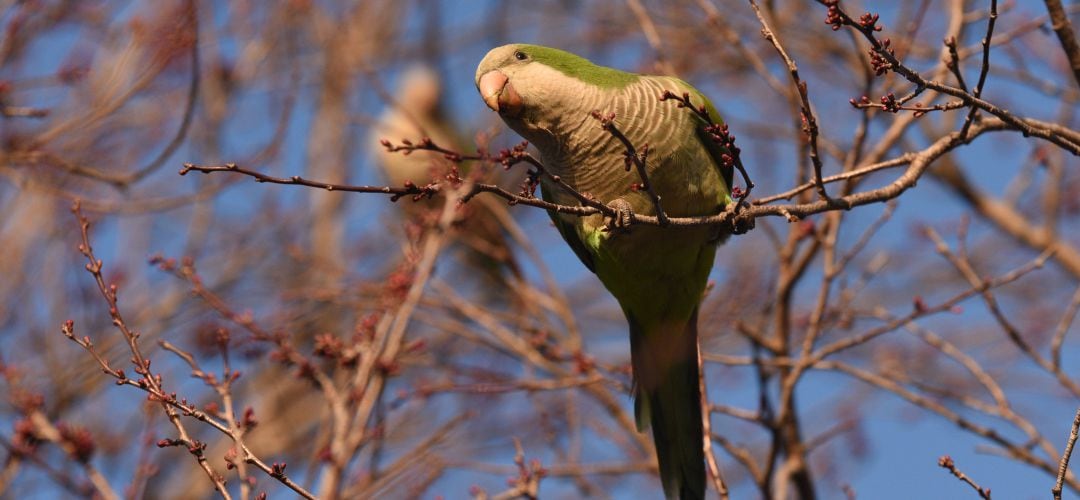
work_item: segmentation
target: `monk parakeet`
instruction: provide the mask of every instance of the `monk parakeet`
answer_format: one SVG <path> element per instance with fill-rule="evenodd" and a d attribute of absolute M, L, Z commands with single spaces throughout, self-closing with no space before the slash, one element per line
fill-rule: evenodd
<path fill-rule="evenodd" d="M 442 109 L 442 87 L 438 75 L 427 66 L 415 66 L 405 72 L 395 92 L 395 105 L 388 108 L 380 117 L 372 133 L 371 142 L 376 162 L 392 186 L 402 186 L 407 180 L 422 186 L 442 176 L 453 164 L 440 153 L 428 151 L 414 151 L 408 155 L 389 151 L 379 143 L 385 139 L 394 142 L 408 140 L 417 144 L 425 137 L 429 138 L 437 145 L 457 151 L 466 151 L 452 123 L 445 118 Z M 465 262 L 491 281 L 503 281 L 509 277 L 520 278 L 521 273 L 502 223 L 507 218 L 505 205 L 488 198 L 476 204 L 470 203 L 463 208 L 455 240 L 467 248 Z M 415 201 L 404 199 L 398 202 L 409 216 L 416 217 L 442 208 L 444 197 Z"/>
<path fill-rule="evenodd" d="M 406 139 L 415 143 L 424 137 L 430 138 L 438 145 L 455 150 L 461 141 L 454 126 L 446 119 L 442 110 L 442 86 L 439 76 L 432 69 L 425 66 L 415 66 L 406 70 L 393 93 L 395 101 L 380 117 L 372 133 L 372 148 L 376 153 L 377 162 L 392 185 L 399 186 L 408 180 L 422 186 L 432 179 L 433 166 L 450 166 L 441 153 L 418 151 L 405 155 L 399 152 L 390 152 L 378 144 L 384 138 L 396 143 Z"/>
<path fill-rule="evenodd" d="M 492 49 L 479 64 L 474 80 L 483 99 L 510 127 L 537 147 L 546 168 L 574 189 L 620 211 L 654 215 L 657 210 L 647 194 L 631 186 L 642 181 L 636 170 L 624 168 L 626 148 L 590 115 L 592 110 L 613 114 L 616 127 L 638 148 L 649 146 L 646 171 L 668 217 L 715 215 L 731 202 L 732 168 L 721 159 L 727 151 L 708 137 L 703 118 L 660 98 L 666 91 L 689 96 L 695 106 L 705 106 L 713 121 L 721 123 L 715 109 L 701 93 L 679 78 L 639 75 L 601 66 L 562 50 L 518 43 Z M 630 226 L 628 230 L 617 230 L 601 215 L 581 217 L 551 212 L 555 227 L 586 267 L 595 273 L 619 303 L 629 323 L 632 368 L 634 375 L 635 414 L 639 430 L 651 425 L 665 495 L 670 498 L 703 498 L 705 493 L 704 443 L 697 360 L 697 316 L 718 243 L 727 236 L 718 229 L 704 226 L 686 227 Z M 540 180 L 543 199 L 559 204 L 578 205 L 577 200 L 548 177 Z"/>

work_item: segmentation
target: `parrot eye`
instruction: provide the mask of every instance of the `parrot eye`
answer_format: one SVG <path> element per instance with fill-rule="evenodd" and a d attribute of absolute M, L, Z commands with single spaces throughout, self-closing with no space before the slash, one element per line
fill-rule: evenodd
<path fill-rule="evenodd" d="M 520 51 L 515 51 L 514 56 L 517 60 L 522 61 L 526 60 L 528 57 L 524 52 Z"/>

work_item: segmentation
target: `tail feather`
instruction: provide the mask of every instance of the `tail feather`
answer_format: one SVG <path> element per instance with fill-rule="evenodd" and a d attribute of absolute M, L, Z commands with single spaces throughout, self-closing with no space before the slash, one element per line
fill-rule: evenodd
<path fill-rule="evenodd" d="M 638 321 L 630 317 L 632 363 L 635 380 L 635 415 L 639 431 L 651 425 L 665 496 L 670 499 L 690 500 L 704 498 L 706 481 L 702 417 L 697 359 L 697 308 L 686 323 L 664 325 L 646 331 Z"/>

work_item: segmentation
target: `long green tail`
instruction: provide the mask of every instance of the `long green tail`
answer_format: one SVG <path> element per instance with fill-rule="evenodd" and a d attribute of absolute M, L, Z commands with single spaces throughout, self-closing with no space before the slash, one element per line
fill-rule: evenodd
<path fill-rule="evenodd" d="M 668 323 L 646 331 L 639 322 L 629 315 L 632 361 L 635 383 L 635 415 L 639 432 L 651 425 L 663 488 L 667 499 L 695 500 L 704 498 L 706 481 L 702 417 L 697 359 L 697 307 L 688 322 Z"/>

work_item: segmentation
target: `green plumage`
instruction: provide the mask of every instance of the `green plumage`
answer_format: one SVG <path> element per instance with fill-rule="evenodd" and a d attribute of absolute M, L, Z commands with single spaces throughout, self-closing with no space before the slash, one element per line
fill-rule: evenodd
<path fill-rule="evenodd" d="M 493 49 L 480 64 L 476 77 L 479 88 L 483 76 L 495 71 L 507 77 L 503 92 L 512 92 L 514 109 L 498 111 L 508 125 L 539 148 L 545 167 L 579 192 L 590 194 L 605 204 L 622 199 L 638 214 L 655 214 L 654 206 L 645 192 L 631 190 L 631 185 L 641 181 L 636 171 L 624 169 L 624 147 L 588 115 L 593 110 L 616 113 L 614 123 L 638 149 L 649 146 L 647 173 L 667 215 L 676 217 L 718 214 L 730 202 L 731 168 L 721 168 L 722 148 L 706 137 L 704 120 L 690 111 L 659 99 L 664 91 L 690 95 L 695 105 L 704 105 L 715 121 L 720 122 L 714 107 L 697 90 L 678 78 L 638 75 L 596 65 L 580 57 L 555 49 L 530 45 L 510 45 Z M 697 312 L 714 259 L 716 246 L 726 236 L 709 227 L 666 228 L 636 225 L 628 231 L 608 231 L 603 216 L 579 217 L 550 213 L 557 229 L 586 267 L 595 274 L 618 301 L 628 321 L 635 386 L 635 413 L 640 430 L 651 425 L 665 493 L 669 498 L 704 498 L 705 488 L 702 421 L 697 360 Z M 577 205 L 576 199 L 546 178 L 542 182 L 542 197 L 557 204 Z"/>
<path fill-rule="evenodd" d="M 569 77 L 588 82 L 598 87 L 620 89 L 639 80 L 639 75 L 601 66 L 596 65 L 584 58 L 558 49 L 535 45 L 518 44 L 516 48 L 534 61 L 546 65 L 559 71 Z"/>

